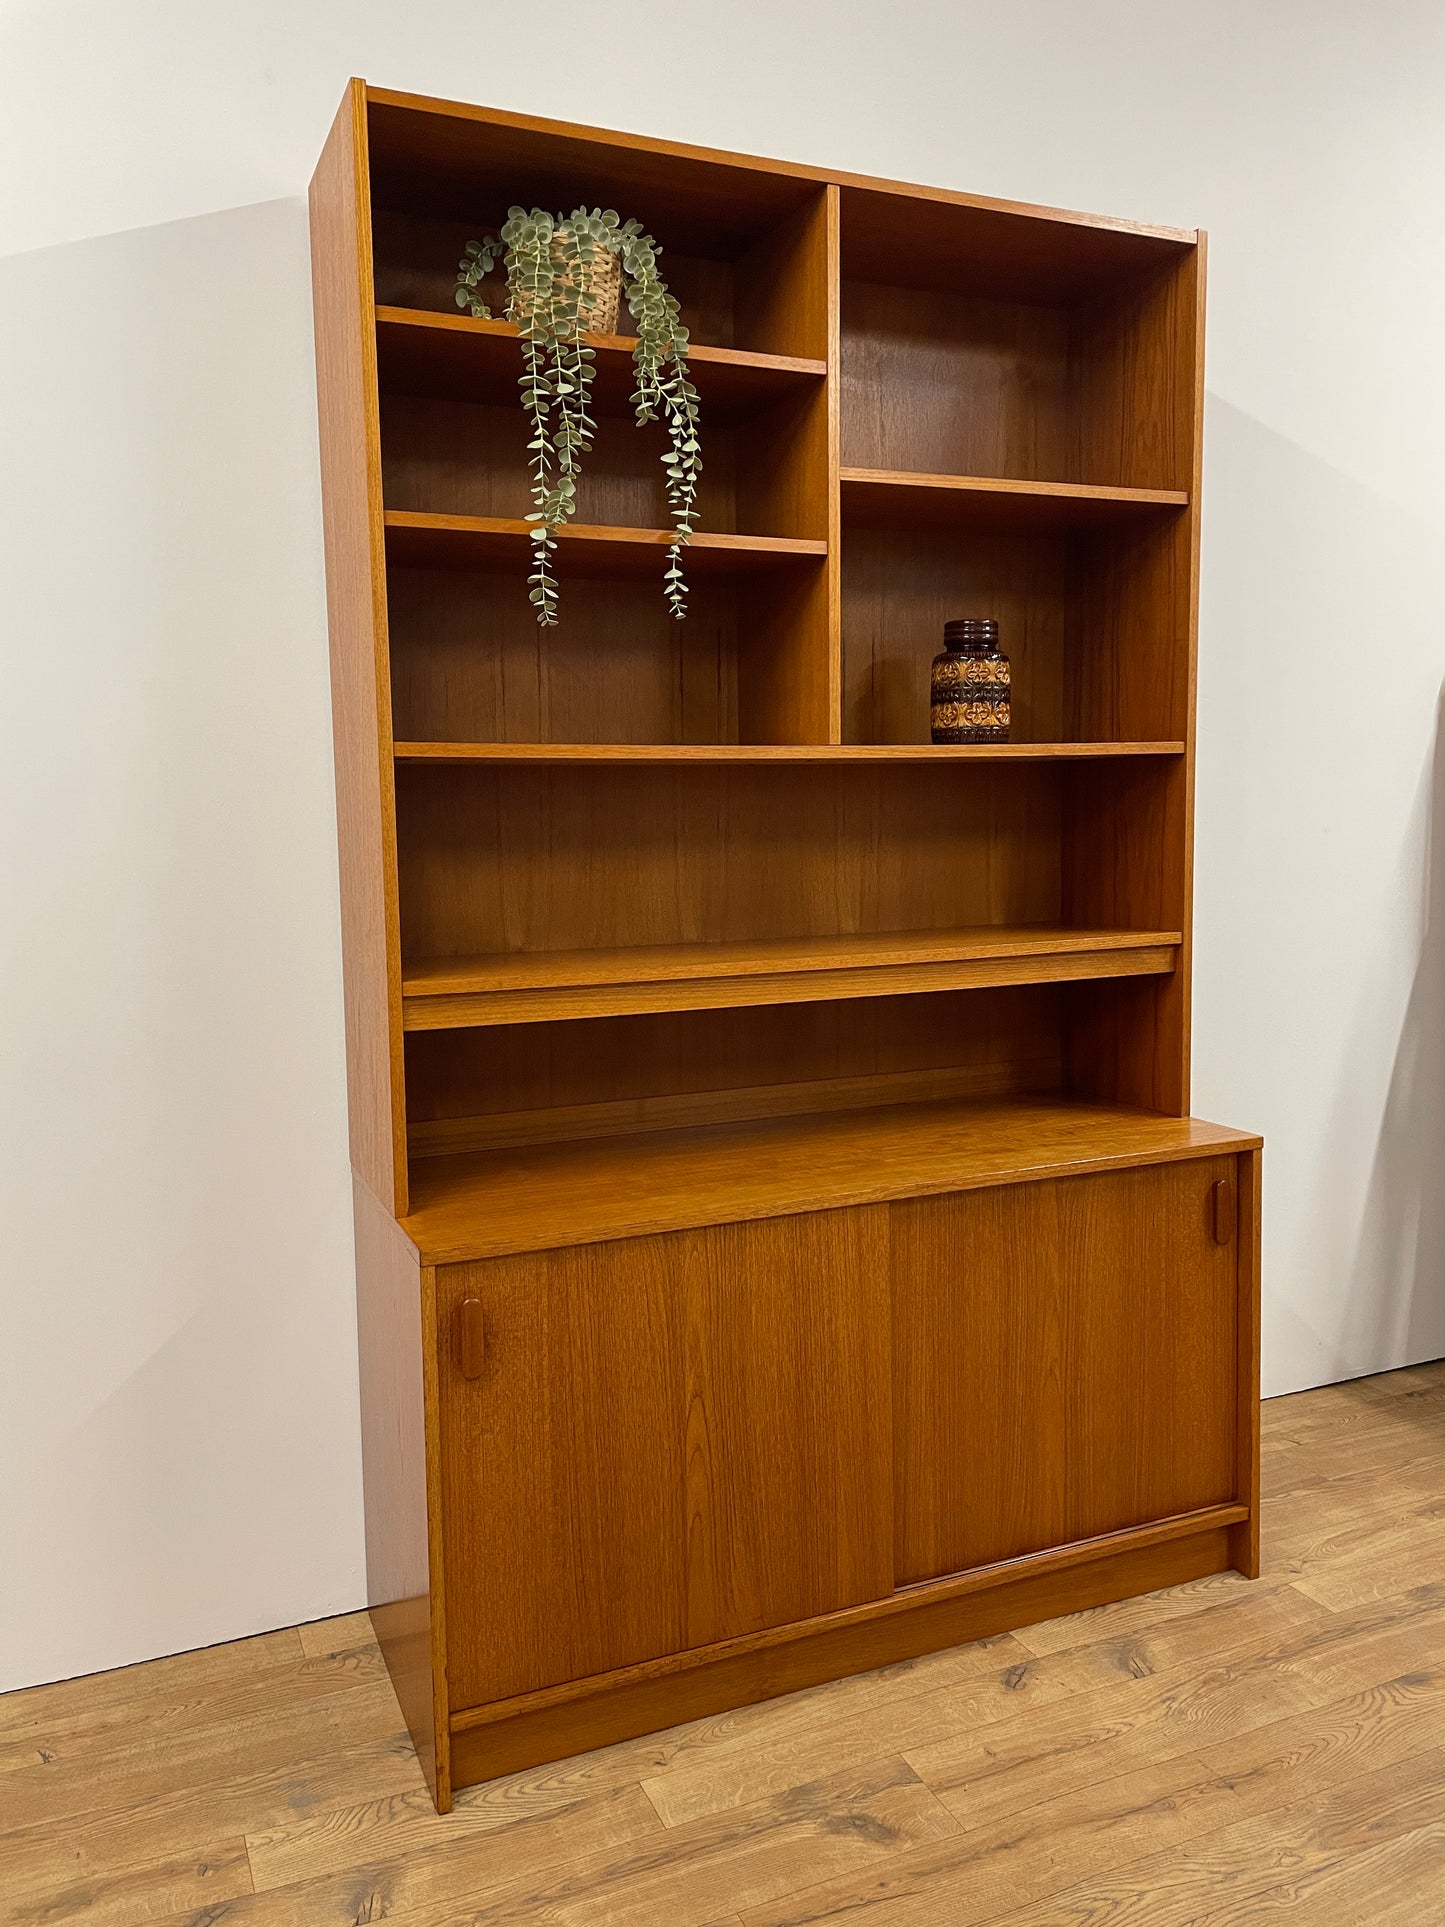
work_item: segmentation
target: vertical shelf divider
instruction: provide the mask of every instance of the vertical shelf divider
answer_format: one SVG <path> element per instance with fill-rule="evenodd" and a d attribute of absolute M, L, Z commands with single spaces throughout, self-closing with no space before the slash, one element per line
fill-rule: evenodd
<path fill-rule="evenodd" d="M 829 541 L 827 558 L 785 580 L 762 581 L 739 598 L 739 734 L 742 741 L 813 744 L 837 742 L 834 679 L 836 584 L 836 482 L 833 367 L 823 382 L 784 407 L 754 421 L 739 453 L 738 493 L 759 525 Z M 822 187 L 795 216 L 764 238 L 737 265 L 737 315 L 740 332 L 767 352 L 828 360 L 835 335 L 836 188 Z"/>

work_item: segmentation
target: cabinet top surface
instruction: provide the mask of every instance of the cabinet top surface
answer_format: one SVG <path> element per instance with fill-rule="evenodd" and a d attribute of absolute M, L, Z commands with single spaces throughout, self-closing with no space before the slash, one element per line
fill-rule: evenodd
<path fill-rule="evenodd" d="M 991 197 L 684 143 L 382 88 L 355 81 L 368 107 L 380 114 L 386 151 L 401 163 L 443 165 L 449 160 L 465 164 L 468 128 L 490 136 L 499 150 L 510 158 L 538 140 L 570 147 L 579 161 L 628 153 L 638 161 L 685 169 L 734 170 L 758 182 L 770 178 L 779 185 L 823 186 L 833 184 L 857 195 L 884 196 L 920 205 L 921 213 L 926 204 L 1076 228 L 1163 245 L 1164 249 L 1186 249 L 1199 243 L 1200 230 L 1143 223 Z"/>
<path fill-rule="evenodd" d="M 1262 1139 L 1221 1126 L 1116 1106 L 1051 1099 L 1012 1099 L 919 1104 L 423 1159 L 412 1167 L 412 1211 L 401 1222 L 427 1263 L 447 1263 L 686 1228 L 1257 1149 Z"/>

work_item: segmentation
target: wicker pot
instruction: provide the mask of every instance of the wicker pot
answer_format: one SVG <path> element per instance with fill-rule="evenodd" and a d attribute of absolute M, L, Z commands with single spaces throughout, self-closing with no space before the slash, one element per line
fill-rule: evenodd
<path fill-rule="evenodd" d="M 599 247 L 595 252 L 579 302 L 582 328 L 585 332 L 609 335 L 616 333 L 619 313 L 622 277 L 620 259 L 609 250 Z M 565 249 L 561 237 L 555 237 L 550 248 L 558 284 L 571 287 L 578 273 L 578 265 Z M 531 300 L 523 293 L 512 297 L 507 312 L 510 319 L 520 324 L 531 312 Z"/>

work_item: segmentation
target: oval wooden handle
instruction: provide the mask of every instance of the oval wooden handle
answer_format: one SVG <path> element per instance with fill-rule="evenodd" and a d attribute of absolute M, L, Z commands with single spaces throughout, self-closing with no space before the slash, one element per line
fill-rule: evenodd
<path fill-rule="evenodd" d="M 1236 1193 L 1234 1183 L 1228 1179 L 1222 1179 L 1215 1182 L 1212 1188 L 1213 1235 L 1216 1242 L 1221 1245 L 1229 1244 L 1234 1238 L 1236 1230 Z"/>
<path fill-rule="evenodd" d="M 480 1377 L 485 1363 L 485 1323 L 483 1302 L 476 1298 L 467 1298 L 461 1302 L 458 1312 L 460 1367 L 463 1376 L 470 1380 Z"/>

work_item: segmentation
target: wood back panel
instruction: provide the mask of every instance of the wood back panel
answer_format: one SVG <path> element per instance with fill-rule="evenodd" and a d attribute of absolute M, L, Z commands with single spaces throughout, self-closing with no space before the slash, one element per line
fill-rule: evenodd
<path fill-rule="evenodd" d="M 382 400 L 382 434 L 385 505 L 390 510 L 516 518 L 532 511 L 532 481 L 527 450 L 531 429 L 519 401 L 493 405 L 393 393 Z M 661 422 L 639 428 L 629 416 L 603 415 L 597 419 L 595 436 L 578 481 L 576 519 L 580 524 L 658 529 L 671 526 L 661 459 L 669 444 Z M 697 527 L 714 532 L 812 536 L 813 528 L 789 526 L 786 503 L 775 516 L 752 494 L 742 496 L 742 521 L 734 478 L 734 444 L 751 431 L 704 421 L 704 462 Z M 765 415 L 761 434 L 780 432 Z"/>
<path fill-rule="evenodd" d="M 558 563 L 565 619 L 553 630 L 539 631 L 521 568 L 507 575 L 392 567 L 390 574 L 392 708 L 398 740 L 452 742 L 711 744 L 738 742 L 738 588 L 728 581 L 696 581 L 690 587 L 688 621 L 677 624 L 663 603 L 660 555 L 656 580 L 600 580 L 578 572 L 569 553 Z"/>
<path fill-rule="evenodd" d="M 407 1046 L 412 1152 L 434 1154 L 945 1097 L 1057 1090 L 1061 1086 L 1064 995 L 1058 985 L 757 1008 L 409 1034 Z"/>
<path fill-rule="evenodd" d="M 395 852 L 395 824 L 375 343 L 372 310 L 364 88 L 353 81 L 329 136 L 310 189 L 313 284 L 342 917 L 351 1162 L 376 1195 L 402 1214 L 406 1208 L 406 1136 Z"/>
<path fill-rule="evenodd" d="M 1060 896 L 1060 771 L 1047 763 L 882 770 L 877 765 L 734 768 L 403 766 L 398 778 L 403 924 L 409 958 L 438 958 L 486 952 L 610 947 L 1056 920 Z"/>
<path fill-rule="evenodd" d="M 1082 670 L 1077 657 L 1065 654 L 1065 634 L 1070 608 L 1070 544 L 1065 536 L 964 528 L 953 531 L 848 528 L 844 536 L 842 579 L 843 738 L 856 743 L 927 743 L 929 739 L 929 683 L 932 659 L 942 646 L 944 622 L 961 616 L 994 616 L 1000 623 L 1000 644 L 1010 657 L 1012 680 L 1012 741 L 1045 743 L 1065 740 L 1065 690 Z"/>
<path fill-rule="evenodd" d="M 877 281 L 845 281 L 841 291 L 842 460 L 845 467 L 1061 481 L 1104 479 L 1078 471 L 1069 433 L 1069 326 L 1067 316 L 1054 309 L 885 284 L 886 260 L 876 264 Z"/>

